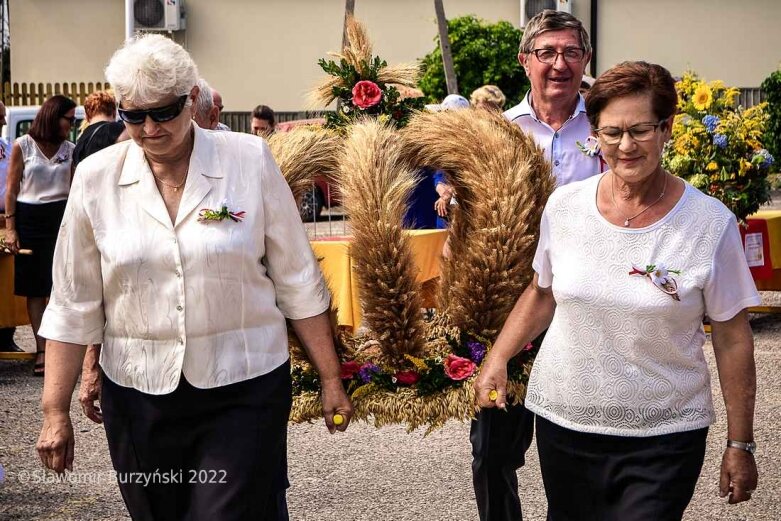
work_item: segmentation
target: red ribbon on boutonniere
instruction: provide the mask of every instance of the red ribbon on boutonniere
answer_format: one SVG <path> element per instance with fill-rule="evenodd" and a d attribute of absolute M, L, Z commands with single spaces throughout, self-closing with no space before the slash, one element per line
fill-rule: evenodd
<path fill-rule="evenodd" d="M 671 274 L 680 275 L 682 271 L 678 270 L 668 269 L 664 263 L 650 264 L 643 269 L 633 265 L 629 275 L 638 275 L 647 277 L 652 283 L 655 286 L 665 293 L 669 295 L 676 301 L 680 301 L 677 291 L 677 283 Z"/>
<path fill-rule="evenodd" d="M 201 209 L 198 215 L 198 221 L 204 223 L 208 223 L 212 221 L 221 221 L 227 219 L 229 219 L 235 222 L 241 222 L 244 218 L 246 211 L 241 211 L 235 212 L 228 209 L 227 203 L 223 202 L 218 210 L 211 209 L 207 208 Z"/>

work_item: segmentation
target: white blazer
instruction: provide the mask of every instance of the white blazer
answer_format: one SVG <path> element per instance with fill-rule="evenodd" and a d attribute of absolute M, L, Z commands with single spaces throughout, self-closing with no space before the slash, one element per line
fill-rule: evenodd
<path fill-rule="evenodd" d="M 246 380 L 272 371 L 289 359 L 285 318 L 298 319 L 311 317 L 328 310 L 330 297 L 290 191 L 264 140 L 247 134 L 205 131 L 194 125 L 194 145 L 177 219 L 172 223 L 141 148 L 130 140 L 97 152 L 78 165 L 55 251 L 52 296 L 39 331 L 44 338 L 79 344 L 103 344 L 100 363 L 107 376 L 117 384 L 155 395 L 175 391 L 182 373 L 194 387 L 211 388 Z M 198 222 L 201 209 L 219 209 L 225 200 L 230 211 L 244 211 L 244 221 Z"/>

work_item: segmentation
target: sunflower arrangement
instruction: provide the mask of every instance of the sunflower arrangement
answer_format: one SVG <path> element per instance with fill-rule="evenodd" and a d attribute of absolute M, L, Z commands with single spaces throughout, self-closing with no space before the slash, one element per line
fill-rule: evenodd
<path fill-rule="evenodd" d="M 429 432 L 451 419 L 465 420 L 474 417 L 475 405 L 472 384 L 503 323 L 532 274 L 531 263 L 536 246 L 542 209 L 553 187 L 549 166 L 533 140 L 499 114 L 470 110 L 429 113 L 412 111 L 400 120 L 377 109 L 356 115 L 352 109 L 331 122 L 340 129 L 322 131 L 339 138 L 339 146 L 308 134 L 273 142 L 275 156 L 283 158 L 281 169 L 291 185 L 300 186 L 322 168 L 331 172 L 351 221 L 353 236 L 350 247 L 353 275 L 359 287 L 364 327 L 357 333 L 343 328 L 336 334 L 342 381 L 355 406 L 355 419 L 371 421 L 376 425 L 405 424 L 411 430 L 425 425 Z M 442 279 L 435 312 L 425 312 L 410 242 L 402 224 L 407 202 L 416 184 L 416 165 L 436 164 L 447 170 L 460 198 L 451 227 L 451 257 L 442 260 Z M 322 416 L 319 379 L 294 334 L 290 335 L 293 393 L 292 422 L 310 421 Z M 349 45 L 342 51 L 340 70 L 375 71 L 379 79 L 390 73 L 381 59 L 371 57 L 371 47 L 361 25 L 351 19 L 348 29 Z M 508 367 L 508 390 L 514 404 L 522 401 L 538 345 L 530 344 Z M 318 88 L 323 96 L 342 97 L 357 76 L 346 82 L 337 74 Z M 366 64 L 369 69 L 358 69 L 356 64 Z"/>
<path fill-rule="evenodd" d="M 692 72 L 687 72 L 676 85 L 679 97 L 678 110 L 673 126 L 672 139 L 663 156 L 663 164 L 674 174 L 684 178 L 703 192 L 719 199 L 742 221 L 758 210 L 761 205 L 770 200 L 770 183 L 767 176 L 775 160 L 761 143 L 767 121 L 766 102 L 747 109 L 735 105 L 740 90 L 726 86 L 720 81 L 705 82 Z"/>
<path fill-rule="evenodd" d="M 326 113 L 326 128 L 343 129 L 352 123 L 366 116 L 377 117 L 382 123 L 389 123 L 398 128 L 403 127 L 409 120 L 410 115 L 415 111 L 424 109 L 424 99 L 420 97 L 403 97 L 399 91 L 416 87 L 420 67 L 410 64 L 402 64 L 390 66 L 378 56 L 373 56 L 371 43 L 362 24 L 350 17 L 346 23 L 347 45 L 341 53 L 328 53 L 337 60 L 319 59 L 318 64 L 330 77 L 325 80 L 311 93 L 313 103 L 320 105 L 330 105 L 335 99 L 339 102 L 336 111 Z"/>

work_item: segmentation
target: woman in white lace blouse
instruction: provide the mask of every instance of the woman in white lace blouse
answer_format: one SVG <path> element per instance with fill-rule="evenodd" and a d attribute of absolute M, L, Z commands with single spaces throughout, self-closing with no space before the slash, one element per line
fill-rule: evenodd
<path fill-rule="evenodd" d="M 720 493 L 734 503 L 748 500 L 757 483 L 753 434 L 755 375 L 752 337 L 746 309 L 760 301 L 747 266 L 735 217 L 719 202 L 665 171 L 660 164 L 663 147 L 670 137 L 677 101 L 673 79 L 665 68 L 643 62 L 625 62 L 604 73 L 593 86 L 585 104 L 609 172 L 558 189 L 551 195 L 542 217 L 533 282 L 521 296 L 490 353 L 475 386 L 481 407 L 504 407 L 507 363 L 525 344 L 549 327 L 530 377 L 525 406 L 536 414 L 538 449 L 551 520 L 680 519 L 692 495 L 703 463 L 708 426 L 714 421 L 709 372 L 702 349 L 706 338 L 701 323 L 706 313 L 711 319 L 713 345 L 727 411 L 728 439 L 722 463 Z"/>
<path fill-rule="evenodd" d="M 342 386 L 329 321 L 329 295 L 290 191 L 263 140 L 247 134 L 205 131 L 193 124 L 193 103 L 198 94 L 196 65 L 183 48 L 164 36 L 149 35 L 130 41 L 113 56 L 106 70 L 131 140 L 93 154 L 78 165 L 57 243 L 52 296 L 39 333 L 49 340 L 43 398 L 44 421 L 37 449 L 45 466 L 59 472 L 72 468 L 74 437 L 69 411 L 86 344 L 103 344 L 99 362 L 103 373 L 101 408 L 109 447 L 123 497 L 133 519 L 246 520 L 286 519 L 286 428 L 292 400 L 286 319 L 290 321 L 321 377 L 324 418 L 329 431 L 345 430 L 353 410 Z M 333 421 L 336 414 L 343 416 L 339 426 Z"/>

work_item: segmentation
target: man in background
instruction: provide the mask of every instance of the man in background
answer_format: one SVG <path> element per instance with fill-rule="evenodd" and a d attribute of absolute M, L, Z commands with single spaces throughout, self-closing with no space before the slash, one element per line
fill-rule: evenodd
<path fill-rule="evenodd" d="M 580 151 L 576 142 L 584 142 L 591 131 L 585 108 L 585 102 L 579 91 L 586 66 L 592 57 L 589 37 L 581 22 L 570 14 L 547 9 L 530 20 L 525 29 L 520 45 L 518 59 L 531 83 L 531 88 L 521 103 L 505 112 L 505 117 L 522 128 L 542 148 L 558 186 L 590 177 L 601 172 L 601 161 L 597 155 L 588 155 Z M 522 404 L 513 406 L 508 405 L 506 411 L 494 408 L 481 410 L 471 427 L 470 439 L 473 449 L 473 483 L 481 521 L 521 520 L 522 516 L 516 471 L 525 464 L 525 453 L 532 441 L 534 417 Z"/>

